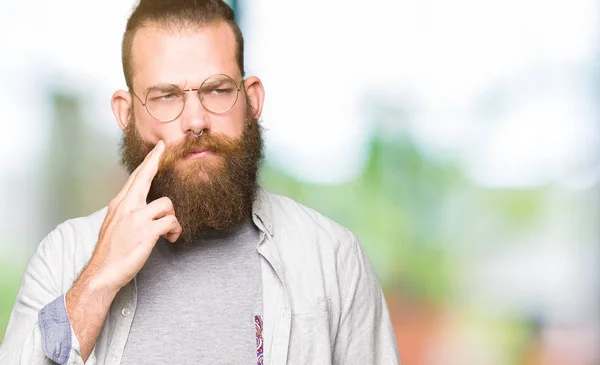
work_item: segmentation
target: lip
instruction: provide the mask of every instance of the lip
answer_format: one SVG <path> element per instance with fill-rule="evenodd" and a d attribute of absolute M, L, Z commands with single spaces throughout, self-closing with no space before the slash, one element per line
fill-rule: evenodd
<path fill-rule="evenodd" d="M 198 159 L 205 158 L 214 154 L 212 151 L 208 150 L 201 150 L 190 153 L 187 157 L 189 159 Z"/>

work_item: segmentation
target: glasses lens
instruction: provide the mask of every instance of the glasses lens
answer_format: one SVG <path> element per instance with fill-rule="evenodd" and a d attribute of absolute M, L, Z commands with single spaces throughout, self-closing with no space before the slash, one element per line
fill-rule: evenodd
<path fill-rule="evenodd" d="M 184 105 L 184 100 L 182 92 L 178 90 L 152 90 L 147 94 L 146 103 L 147 109 L 151 116 L 160 121 L 167 122 L 176 119 L 182 112 Z"/>
<path fill-rule="evenodd" d="M 214 75 L 204 81 L 199 91 L 201 102 L 206 109 L 214 113 L 223 113 L 231 109 L 237 101 L 238 95 L 238 91 L 237 86 L 233 79 L 225 75 Z"/>

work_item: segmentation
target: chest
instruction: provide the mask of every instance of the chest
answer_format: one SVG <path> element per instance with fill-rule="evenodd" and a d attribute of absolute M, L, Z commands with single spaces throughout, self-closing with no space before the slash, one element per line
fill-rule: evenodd
<path fill-rule="evenodd" d="M 194 358 L 194 363 L 201 363 L 207 359 L 218 360 L 221 364 L 250 363 L 256 360 L 256 335 L 255 320 L 257 315 L 262 315 L 262 287 L 260 258 L 255 245 L 242 244 L 229 247 L 218 246 L 193 249 L 182 252 L 158 250 L 152 254 L 144 267 L 137 276 L 137 306 L 125 348 L 122 364 L 147 363 L 185 363 Z"/>

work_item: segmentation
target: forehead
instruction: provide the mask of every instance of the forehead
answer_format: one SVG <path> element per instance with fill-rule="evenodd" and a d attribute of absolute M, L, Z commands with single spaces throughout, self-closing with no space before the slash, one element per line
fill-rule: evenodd
<path fill-rule="evenodd" d="M 198 86 L 208 77 L 214 74 L 223 73 L 237 79 L 241 77 L 237 63 L 235 37 L 231 29 L 224 22 L 199 28 L 167 29 L 156 26 L 147 26 L 138 30 L 132 44 L 132 57 L 134 73 L 133 85 L 136 90 L 144 89 L 150 86 L 160 84 L 176 84 L 182 87 L 193 86 Z"/>

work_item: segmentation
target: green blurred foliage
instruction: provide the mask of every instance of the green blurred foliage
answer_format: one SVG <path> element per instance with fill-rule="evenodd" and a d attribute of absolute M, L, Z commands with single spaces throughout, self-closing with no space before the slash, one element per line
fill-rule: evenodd
<path fill-rule="evenodd" d="M 20 285 L 22 275 L 24 268 L 16 264 L 12 254 L 7 253 L 0 256 L 0 337 L 0 341 L 1 343 L 9 319 L 10 313 Z"/>
<path fill-rule="evenodd" d="M 358 235 L 369 254 L 384 286 L 390 289 L 397 289 L 426 301 L 440 304 L 447 300 L 453 281 L 462 264 L 458 252 L 472 245 L 471 238 L 497 232 L 516 234 L 527 229 L 540 219 L 546 196 L 543 190 L 512 191 L 484 189 L 472 184 L 458 163 L 448 158 L 441 160 L 427 155 L 407 135 L 392 140 L 376 135 L 371 140 L 368 160 L 362 173 L 353 180 L 341 185 L 322 185 L 302 182 L 269 165 L 264 167 L 261 174 L 261 184 L 271 191 L 293 198 L 350 228 Z M 490 245 L 496 244 L 496 240 L 490 240 Z"/>
<path fill-rule="evenodd" d="M 358 235 L 369 254 L 384 286 L 402 289 L 429 300 L 440 301 L 444 299 L 449 284 L 445 274 L 453 264 L 444 256 L 443 245 L 450 240 L 440 207 L 445 194 L 456 186 L 465 184 L 459 168 L 451 164 L 436 163 L 427 159 L 409 139 L 389 142 L 376 137 L 371 142 L 368 161 L 363 172 L 353 180 L 344 184 L 332 186 L 307 183 L 295 179 L 268 165 L 262 169 L 261 184 L 271 191 L 293 198 L 350 228 Z"/>

